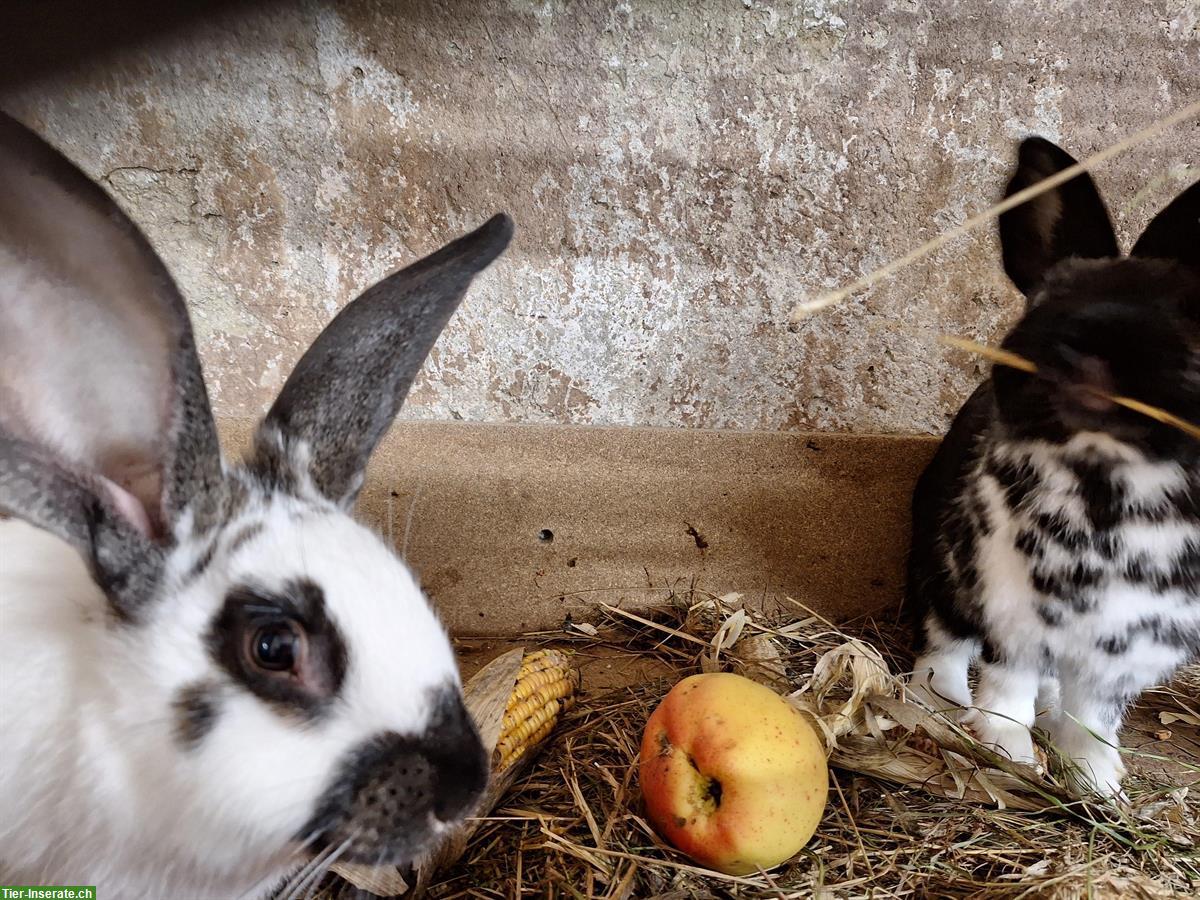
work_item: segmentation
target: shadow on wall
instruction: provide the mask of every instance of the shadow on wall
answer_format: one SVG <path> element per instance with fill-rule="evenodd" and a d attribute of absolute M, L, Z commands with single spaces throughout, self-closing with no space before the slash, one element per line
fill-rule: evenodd
<path fill-rule="evenodd" d="M 0 5 L 0 89 L 13 87 L 86 63 L 110 64 L 119 61 L 121 54 L 142 52 L 156 41 L 173 39 L 201 21 L 231 13 L 280 5 L 282 0 L 157 0 L 36 0 L 11 0 Z"/>

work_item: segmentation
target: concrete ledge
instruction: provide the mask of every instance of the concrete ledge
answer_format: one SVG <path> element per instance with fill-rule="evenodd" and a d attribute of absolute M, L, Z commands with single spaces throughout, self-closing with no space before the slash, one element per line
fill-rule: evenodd
<path fill-rule="evenodd" d="M 928 438 L 407 422 L 396 426 L 377 450 L 359 505 L 359 516 L 399 545 L 455 633 L 496 635 L 559 627 L 569 613 L 578 618 L 599 598 L 634 608 L 661 597 L 668 584 L 692 584 L 717 593 L 736 589 L 757 603 L 769 595 L 788 594 L 833 619 L 881 611 L 898 601 L 908 540 L 908 502 L 913 483 L 937 444 Z M 251 423 L 226 420 L 220 427 L 231 452 L 246 443 Z"/>

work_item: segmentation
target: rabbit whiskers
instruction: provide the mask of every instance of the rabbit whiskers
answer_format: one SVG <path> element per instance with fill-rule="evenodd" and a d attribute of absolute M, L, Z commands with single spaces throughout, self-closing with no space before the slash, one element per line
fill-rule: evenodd
<path fill-rule="evenodd" d="M 321 878 L 328 872 L 330 868 L 358 836 L 360 832 L 356 831 L 339 844 L 330 846 L 307 862 L 293 875 L 291 879 L 276 895 L 284 900 L 300 900 L 308 895 L 309 891 L 318 884 Z"/>

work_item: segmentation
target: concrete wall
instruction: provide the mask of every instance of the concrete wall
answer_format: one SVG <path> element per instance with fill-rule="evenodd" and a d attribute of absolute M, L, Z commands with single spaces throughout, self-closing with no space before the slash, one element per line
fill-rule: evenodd
<path fill-rule="evenodd" d="M 514 214 L 521 231 L 508 257 L 481 281 L 441 342 L 405 413 L 414 418 L 911 433 L 939 432 L 978 377 L 978 364 L 928 342 L 940 330 L 996 339 L 1020 305 L 1001 275 L 991 233 L 960 242 L 887 286 L 788 332 L 784 321 L 795 300 L 851 279 L 990 203 L 1003 184 L 1015 139 L 1033 130 L 1061 140 L 1078 155 L 1092 151 L 1200 96 L 1200 28 L 1195 0 L 766 2 L 355 2 L 285 6 L 233 22 L 213 21 L 186 40 L 10 93 L 0 103 L 44 133 L 111 189 L 155 240 L 192 303 L 218 413 L 254 415 L 268 402 L 302 349 L 336 309 L 375 279 L 502 208 Z M 1183 165 L 1200 161 L 1200 124 L 1193 122 L 1120 158 L 1099 173 L 1126 241 L 1190 178 Z"/>

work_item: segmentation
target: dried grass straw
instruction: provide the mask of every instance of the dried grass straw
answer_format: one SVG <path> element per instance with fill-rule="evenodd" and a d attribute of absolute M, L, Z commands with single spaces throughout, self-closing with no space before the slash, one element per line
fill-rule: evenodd
<path fill-rule="evenodd" d="M 1200 101 L 1196 101 L 1111 145 L 1076 164 L 1010 196 L 970 218 L 958 226 L 940 234 L 909 252 L 845 286 L 796 305 L 791 313 L 790 320 L 792 324 L 798 323 L 813 313 L 838 304 L 936 251 L 948 243 L 988 223 L 1001 214 L 1046 192 L 1085 172 L 1090 171 L 1114 156 L 1153 137 L 1177 124 L 1200 114 Z"/>
<path fill-rule="evenodd" d="M 988 358 L 997 364 L 1034 374 L 1038 373 L 1038 367 L 1034 362 L 1009 351 L 977 343 L 968 339 L 944 334 L 938 340 L 949 346 Z M 1132 398 L 1111 394 L 1095 388 L 1094 393 L 1115 404 L 1126 408 L 1164 424 L 1177 428 L 1200 441 L 1200 426 L 1160 408 Z"/>
<path fill-rule="evenodd" d="M 910 663 L 893 627 L 837 629 L 793 600 L 782 598 L 770 618 L 744 608 L 738 595 L 715 597 L 693 591 L 671 596 L 655 611 L 631 615 L 613 604 L 596 608 L 602 620 L 595 636 L 559 634 L 546 642 L 573 646 L 577 659 L 594 658 L 599 665 L 655 666 L 662 675 L 581 700 L 530 770 L 475 833 L 459 866 L 441 874 L 428 895 L 446 900 L 476 898 L 570 898 L 574 900 L 689 900 L 693 898 L 815 898 L 845 900 L 900 898 L 993 898 L 1059 900 L 1189 897 L 1200 896 L 1200 808 L 1196 794 L 1200 760 L 1179 749 L 1175 754 L 1137 755 L 1131 760 L 1132 811 L 1077 798 L 1067 786 L 1062 763 L 1051 750 L 1041 771 L 1013 763 L 978 745 L 966 730 L 908 698 L 903 674 Z M 825 739 L 833 767 L 829 808 L 813 842 L 799 857 L 777 869 L 741 878 L 703 871 L 660 841 L 643 817 L 636 775 L 637 750 L 647 716 L 673 683 L 691 673 L 718 669 L 736 671 L 775 687 L 813 718 Z M 1159 692 L 1150 699 L 1183 718 L 1195 708 L 1185 689 Z M 1184 749 L 1189 727 L 1181 717 L 1170 746 Z M 322 900 L 360 896 L 330 887 Z"/>

